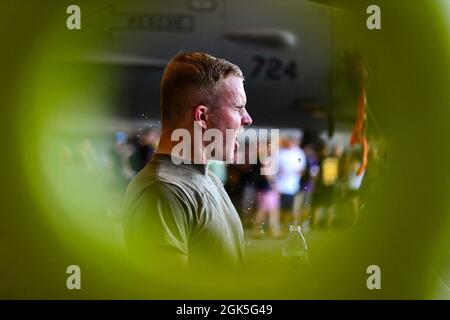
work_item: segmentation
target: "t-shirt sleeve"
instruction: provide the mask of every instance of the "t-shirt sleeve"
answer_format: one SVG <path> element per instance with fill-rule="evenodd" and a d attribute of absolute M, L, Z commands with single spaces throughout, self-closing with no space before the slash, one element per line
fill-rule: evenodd
<path fill-rule="evenodd" d="M 146 189 L 139 196 L 130 208 L 128 213 L 129 217 L 125 226 L 125 236 L 128 249 L 133 253 L 141 256 L 140 258 L 150 259 L 163 263 L 164 259 L 183 260 L 187 261 L 189 250 L 189 236 L 191 228 L 192 214 L 190 207 L 181 191 L 176 187 L 169 184 L 160 183 L 156 183 Z"/>

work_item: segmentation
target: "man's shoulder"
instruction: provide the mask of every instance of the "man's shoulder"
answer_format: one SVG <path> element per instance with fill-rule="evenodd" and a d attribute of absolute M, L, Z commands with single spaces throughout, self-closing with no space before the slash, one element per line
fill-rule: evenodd
<path fill-rule="evenodd" d="M 176 171 L 176 168 L 172 168 L 160 163 L 150 162 L 132 179 L 127 188 L 124 200 L 125 207 L 130 207 L 141 199 L 156 199 L 170 201 L 180 201 L 195 207 L 196 205 L 196 190 L 192 178 L 187 175 L 185 171 L 181 173 Z"/>
<path fill-rule="evenodd" d="M 164 198 L 171 201 L 174 197 L 183 201 L 187 201 L 186 193 L 181 186 L 173 181 L 169 181 L 157 173 L 149 173 L 142 170 L 139 174 L 134 177 L 129 184 L 125 196 L 125 202 L 132 202 L 143 196 L 149 197 L 149 196 L 153 197 Z"/>

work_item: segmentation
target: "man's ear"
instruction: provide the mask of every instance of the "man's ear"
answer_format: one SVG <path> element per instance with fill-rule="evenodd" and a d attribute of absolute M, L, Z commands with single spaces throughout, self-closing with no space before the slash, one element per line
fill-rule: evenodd
<path fill-rule="evenodd" d="M 208 109 L 206 106 L 202 105 L 198 105 L 198 106 L 194 108 L 193 113 L 194 111 L 194 121 L 198 122 L 202 128 L 206 130 L 207 129 L 207 125 L 206 123 L 208 116 Z"/>

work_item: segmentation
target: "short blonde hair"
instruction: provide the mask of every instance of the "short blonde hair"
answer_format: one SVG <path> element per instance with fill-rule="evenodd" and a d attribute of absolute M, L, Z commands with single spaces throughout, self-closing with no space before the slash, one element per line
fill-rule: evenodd
<path fill-rule="evenodd" d="M 226 60 L 214 57 L 206 53 L 198 52 L 181 52 L 171 59 L 164 72 L 161 83 L 161 106 L 162 124 L 174 125 L 180 117 L 191 107 L 201 104 L 212 108 L 217 102 L 220 96 L 220 80 L 232 75 L 244 79 L 242 72 L 238 66 Z"/>

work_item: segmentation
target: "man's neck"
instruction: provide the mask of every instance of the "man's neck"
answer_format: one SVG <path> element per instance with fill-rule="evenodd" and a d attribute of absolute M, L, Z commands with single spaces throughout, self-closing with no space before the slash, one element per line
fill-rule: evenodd
<path fill-rule="evenodd" d="M 190 154 L 173 154 L 177 157 L 195 164 L 206 164 L 207 160 L 204 154 L 204 148 L 202 143 L 197 146 L 194 142 L 194 138 L 192 132 L 189 146 L 191 147 Z M 172 131 L 162 131 L 159 143 L 155 153 L 160 154 L 172 155 L 174 147 L 183 142 L 182 140 L 174 141 L 171 140 Z"/>

